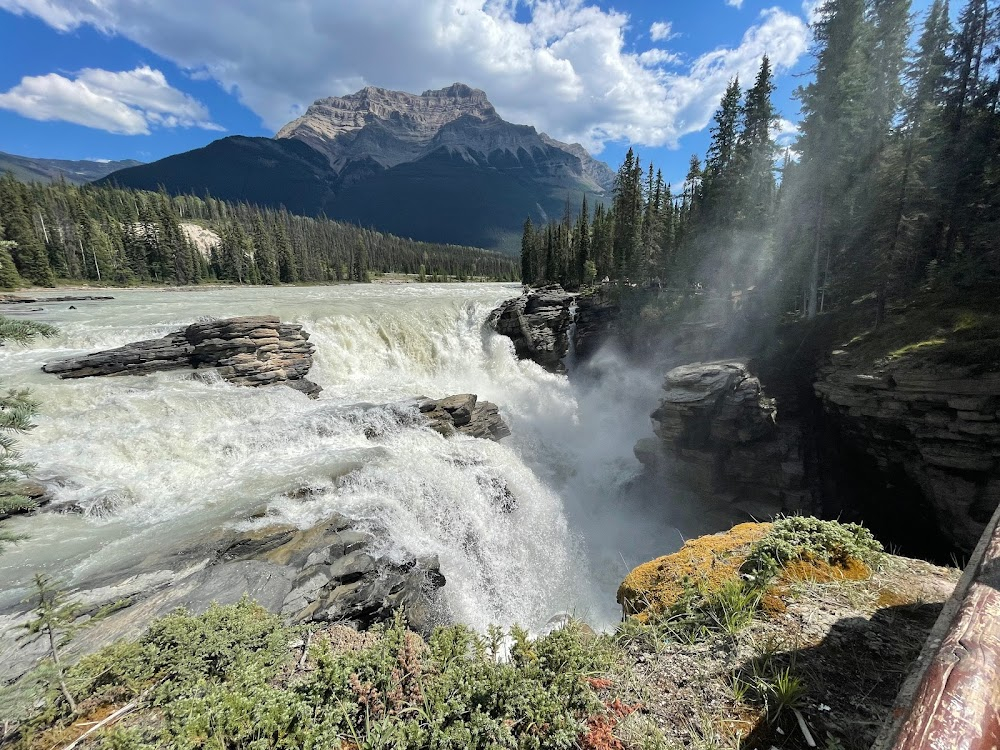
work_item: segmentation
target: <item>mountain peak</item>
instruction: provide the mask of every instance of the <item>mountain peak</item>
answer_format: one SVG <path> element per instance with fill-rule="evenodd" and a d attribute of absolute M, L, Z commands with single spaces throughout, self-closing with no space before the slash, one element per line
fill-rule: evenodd
<path fill-rule="evenodd" d="M 462 117 L 469 116 L 482 120 L 497 119 L 495 110 L 484 92 L 460 82 L 443 89 L 426 91 L 419 95 L 372 86 L 368 86 L 353 94 L 324 98 L 313 103 L 303 115 L 280 129 L 275 137 L 301 140 L 327 156 L 335 168 L 341 167 L 346 160 L 360 156 L 359 149 L 386 167 L 405 161 L 430 142 L 442 127 Z M 393 148 L 388 147 L 388 140 L 399 141 Z"/>

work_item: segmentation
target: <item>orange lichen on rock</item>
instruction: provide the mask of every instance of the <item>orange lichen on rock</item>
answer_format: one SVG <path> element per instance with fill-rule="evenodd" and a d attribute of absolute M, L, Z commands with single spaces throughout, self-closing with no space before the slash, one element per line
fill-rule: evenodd
<path fill-rule="evenodd" d="M 692 584 L 711 591 L 737 576 L 751 546 L 768 533 L 771 523 L 744 523 L 736 526 L 727 532 L 700 537 L 686 542 L 678 552 L 657 559 L 639 566 L 632 570 L 618 589 L 617 599 L 624 612 L 644 622 L 650 615 L 667 611 Z"/>
<path fill-rule="evenodd" d="M 872 571 L 865 563 L 853 558 L 848 558 L 833 565 L 823 560 L 807 559 L 792 560 L 784 565 L 781 572 L 781 578 L 786 581 L 793 582 L 828 583 L 848 580 L 853 581 L 867 580 L 871 577 Z"/>

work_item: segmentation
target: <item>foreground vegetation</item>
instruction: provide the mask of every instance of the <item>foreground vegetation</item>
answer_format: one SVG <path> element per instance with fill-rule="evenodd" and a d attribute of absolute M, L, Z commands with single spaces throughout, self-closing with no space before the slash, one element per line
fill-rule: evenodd
<path fill-rule="evenodd" d="M 33 428 L 32 419 L 37 413 L 38 405 L 26 389 L 13 388 L 0 393 L 0 521 L 12 514 L 34 510 L 35 502 L 23 494 L 18 483 L 33 467 L 23 461 L 17 446 L 16 436 Z M 0 346 L 10 343 L 22 343 L 39 336 L 50 336 L 55 334 L 55 329 L 46 324 L 29 321 L 22 321 L 0 316 Z M 18 541 L 18 537 L 5 531 L 0 523 L 0 553 L 5 544 Z M 0 253 L 5 249 L 0 241 Z"/>
<path fill-rule="evenodd" d="M 6 741 L 21 749 L 64 747 L 86 735 L 78 746 L 124 749 L 157 748 L 516 748 L 600 750 L 765 747 L 786 731 L 784 746 L 797 748 L 799 718 L 816 728 L 821 701 L 833 702 L 849 724 L 851 709 L 839 698 L 828 658 L 812 663 L 811 650 L 829 629 L 783 641 L 774 634 L 791 633 L 796 607 L 817 614 L 839 599 L 876 614 L 905 603 L 936 598 L 935 590 L 913 590 L 937 576 L 940 590 L 955 582 L 926 564 L 886 557 L 864 528 L 793 517 L 770 524 L 747 524 L 728 533 L 692 541 L 687 554 L 654 560 L 655 576 L 634 572 L 623 586 L 647 599 L 631 598 L 625 610 L 642 610 L 645 616 L 628 618 L 616 632 L 597 635 L 578 621 L 533 640 L 520 628 L 478 635 L 461 626 L 439 628 L 426 640 L 407 629 L 401 617 L 363 634 L 340 626 L 289 627 L 249 600 L 194 616 L 182 610 L 156 621 L 139 640 L 118 642 L 59 672 L 32 716 L 10 732 Z M 891 648 L 851 662 L 871 671 L 890 663 L 903 672 L 919 647 L 923 624 L 892 620 L 908 637 L 897 658 Z M 889 680 L 868 712 L 883 718 L 899 681 Z M 855 747 L 852 736 L 829 733 L 827 747 Z M 808 610 L 811 601 L 823 601 L 823 609 Z"/>

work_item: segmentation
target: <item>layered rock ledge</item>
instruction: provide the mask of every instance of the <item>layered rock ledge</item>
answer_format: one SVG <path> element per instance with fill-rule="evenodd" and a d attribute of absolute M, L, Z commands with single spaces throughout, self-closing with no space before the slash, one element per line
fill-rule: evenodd
<path fill-rule="evenodd" d="M 144 375 L 155 372 L 190 368 L 199 369 L 212 368 L 223 379 L 233 384 L 254 387 L 283 384 L 315 398 L 322 388 L 306 378 L 313 361 L 314 345 L 308 341 L 309 335 L 301 325 L 282 323 L 277 316 L 245 316 L 196 323 L 160 338 L 132 343 L 126 346 L 45 364 L 42 369 L 63 378 L 79 378 L 109 375 Z"/>
<path fill-rule="evenodd" d="M 510 299 L 492 312 L 486 323 L 497 332 L 513 340 L 517 358 L 534 361 L 548 371 L 556 373 L 566 373 L 566 368 L 562 361 L 569 349 L 570 340 L 569 332 L 573 319 L 572 306 L 575 295 L 566 292 L 556 285 Z"/>
<path fill-rule="evenodd" d="M 918 362 L 863 368 L 842 355 L 820 371 L 814 387 L 843 445 L 870 463 L 885 484 L 905 490 L 909 499 L 907 512 L 915 516 L 930 516 L 926 521 L 966 554 L 974 548 L 994 509 L 1000 504 L 1000 376 L 994 373 L 976 373 L 967 368 L 942 365 L 921 368 Z M 855 472 L 864 468 L 859 460 Z"/>
<path fill-rule="evenodd" d="M 799 452 L 797 425 L 779 426 L 775 400 L 766 396 L 760 380 L 751 374 L 744 360 L 688 364 L 672 369 L 666 374 L 660 406 L 651 414 L 656 438 L 640 440 L 635 447 L 635 455 L 647 468 L 676 475 L 703 496 L 735 504 L 737 508 L 757 518 L 767 517 L 779 512 L 799 510 L 808 506 L 809 495 L 804 485 L 805 471 Z"/>
<path fill-rule="evenodd" d="M 413 629 L 429 633 L 438 612 L 437 591 L 446 584 L 436 556 L 418 558 L 400 551 L 387 556 L 385 532 L 360 526 L 345 517 L 336 514 L 307 530 L 284 524 L 273 524 L 249 531 L 217 530 L 189 542 L 180 549 L 147 558 L 124 570 L 87 583 L 87 587 L 66 592 L 84 619 L 110 605 L 116 611 L 80 632 L 70 648 L 72 658 L 98 649 L 121 638 L 137 637 L 153 620 L 180 606 L 198 614 L 214 603 L 230 604 L 247 595 L 293 624 L 312 621 L 339 622 L 362 630 L 390 618 L 401 609 Z M 0 684 L 10 683 L 22 676 L 47 654 L 47 645 L 41 637 L 22 637 L 23 625 L 34 617 L 27 604 L 0 614 Z"/>

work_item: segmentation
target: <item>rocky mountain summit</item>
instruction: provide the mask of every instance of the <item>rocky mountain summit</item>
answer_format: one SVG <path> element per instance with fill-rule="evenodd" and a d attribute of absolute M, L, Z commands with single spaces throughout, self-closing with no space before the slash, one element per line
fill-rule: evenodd
<path fill-rule="evenodd" d="M 486 165 L 509 167 L 521 162 L 547 166 L 553 172 L 564 168 L 567 177 L 574 176 L 590 183 L 590 189 L 598 192 L 612 188 L 614 173 L 607 165 L 592 158 L 581 145 L 561 143 L 529 126 L 511 124 L 500 118 L 484 91 L 456 83 L 444 89 L 425 91 L 419 95 L 369 86 L 353 94 L 321 99 L 313 103 L 302 116 L 281 128 L 276 135 L 277 139 L 295 138 L 327 156 L 333 168 L 341 173 L 351 162 L 369 160 L 385 169 L 417 160 L 441 148 Z"/>

